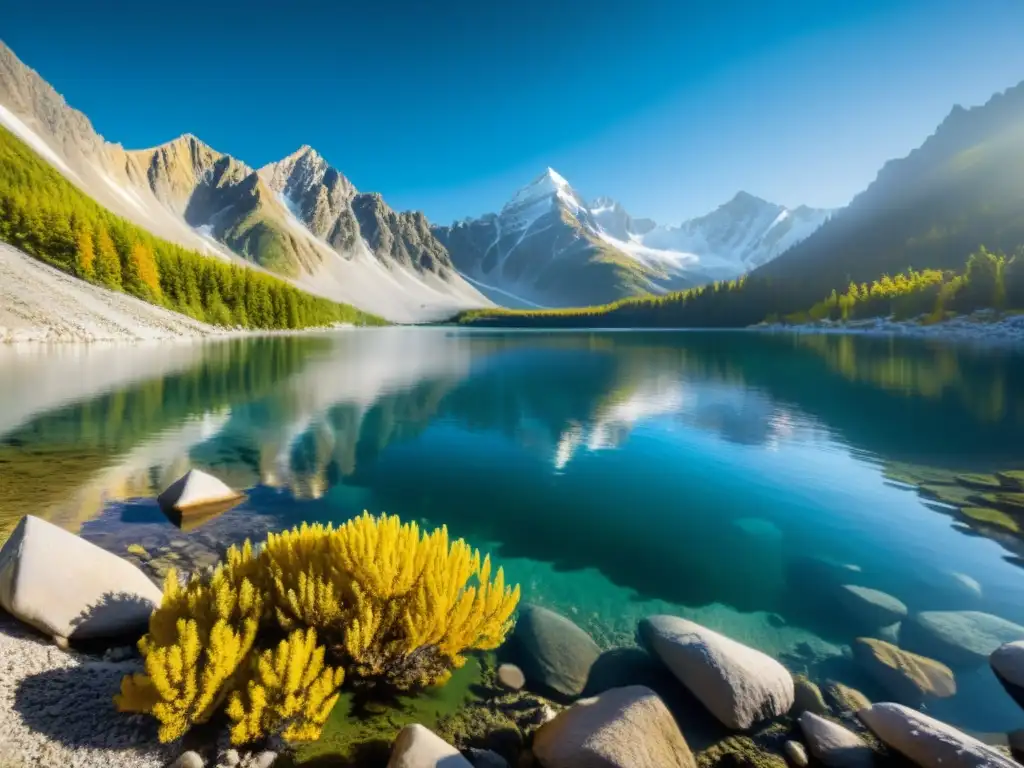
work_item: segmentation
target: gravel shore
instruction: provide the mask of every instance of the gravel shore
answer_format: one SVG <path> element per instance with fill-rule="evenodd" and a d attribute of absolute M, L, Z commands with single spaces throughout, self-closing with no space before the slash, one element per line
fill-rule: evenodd
<path fill-rule="evenodd" d="M 751 329 L 761 332 L 780 333 L 842 334 L 878 337 L 898 337 L 931 339 L 998 346 L 1015 346 L 1024 345 L 1024 314 L 999 318 L 992 311 L 980 311 L 975 313 L 932 324 L 923 324 L 914 320 L 902 321 L 881 318 L 843 323 L 831 321 L 824 321 L 799 325 L 771 324 L 755 326 Z"/>
<path fill-rule="evenodd" d="M 8 614 L 0 610 L 0 768 L 163 768 L 176 756 L 158 744 L 153 720 L 117 713 L 112 700 L 124 675 L 141 669 L 140 660 L 109 662 L 64 651 L 29 630 Z"/>

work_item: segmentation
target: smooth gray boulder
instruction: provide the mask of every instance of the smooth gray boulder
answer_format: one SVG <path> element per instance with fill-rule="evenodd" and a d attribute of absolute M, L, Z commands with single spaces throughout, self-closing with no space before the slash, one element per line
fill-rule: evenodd
<path fill-rule="evenodd" d="M 584 690 L 593 664 L 600 654 L 600 649 L 588 634 L 569 619 L 551 610 L 531 604 L 521 606 L 513 636 L 520 652 L 520 665 L 528 684 L 542 686 L 566 697 L 578 697 Z"/>
<path fill-rule="evenodd" d="M 462 756 L 459 751 L 425 727 L 419 724 L 411 724 L 402 729 L 395 740 L 387 768 L 473 768 L 472 764 Z"/>
<path fill-rule="evenodd" d="M 983 664 L 997 648 L 1006 643 L 1024 639 L 1024 627 L 997 616 L 979 611 L 930 611 L 912 615 L 902 623 L 900 635 L 901 645 L 912 651 L 934 658 L 953 666 L 971 666 Z"/>
<path fill-rule="evenodd" d="M 902 754 L 922 768 L 1021 768 L 1016 762 L 978 740 L 948 725 L 900 704 L 890 703 L 878 703 L 860 711 L 858 715 L 867 727 L 886 745 Z"/>
<path fill-rule="evenodd" d="M 728 728 L 744 730 L 761 721 L 786 714 L 793 705 L 795 695 L 793 678 L 783 665 L 765 654 L 693 622 L 674 616 L 663 615 L 646 618 L 640 622 L 639 631 L 641 638 L 695 697 Z"/>
<path fill-rule="evenodd" d="M 180 511 L 202 506 L 240 500 L 243 495 L 229 487 L 219 479 L 198 469 L 192 469 L 165 489 L 157 498 L 158 505 L 165 511 L 176 510 Z"/>
<path fill-rule="evenodd" d="M 882 591 L 850 584 L 844 584 L 839 588 L 837 595 L 840 606 L 858 623 L 873 628 L 886 627 L 901 621 L 908 613 L 906 605 L 896 598 Z"/>
<path fill-rule="evenodd" d="M 536 732 L 533 744 L 533 753 L 543 768 L 696 768 L 696 761 L 672 715 L 659 697 L 644 685 L 610 689 L 595 697 L 581 700 L 559 714 Z"/>
<path fill-rule="evenodd" d="M 810 712 L 804 712 L 798 720 L 811 754 L 820 762 L 829 768 L 866 768 L 873 763 L 873 751 L 861 737 L 842 726 Z"/>
<path fill-rule="evenodd" d="M 49 635 L 59 638 L 81 639 L 114 637 L 146 631 L 151 613 L 162 599 L 162 592 L 140 569 L 125 560 L 36 516 L 24 516 L 0 551 L 0 606 L 22 621 Z"/>
<path fill-rule="evenodd" d="M 991 655 L 989 661 L 995 674 L 1007 692 L 1020 706 L 1024 707 L 1024 640 L 1004 644 L 995 650 Z"/>

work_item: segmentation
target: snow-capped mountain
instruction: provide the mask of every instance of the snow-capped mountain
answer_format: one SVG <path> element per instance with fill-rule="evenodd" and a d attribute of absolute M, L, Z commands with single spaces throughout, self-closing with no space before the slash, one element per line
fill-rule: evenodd
<path fill-rule="evenodd" d="M 489 305 L 489 300 L 459 276 L 421 213 L 395 213 L 378 194 L 360 194 L 346 178 L 309 147 L 259 171 L 187 134 L 151 149 L 127 150 L 100 137 L 84 114 L 68 106 L 62 96 L 0 41 L 0 124 L 21 139 L 81 190 L 107 208 L 160 237 L 208 255 L 280 274 L 308 291 L 370 311 L 393 321 L 410 322 L 448 317 L 459 309 Z"/>
<path fill-rule="evenodd" d="M 516 192 L 499 213 L 434 229 L 439 239 L 448 248 L 454 265 L 495 302 L 515 306 L 574 306 L 598 304 L 641 293 L 676 290 L 717 280 L 734 278 L 766 263 L 816 230 L 831 213 L 802 206 L 792 210 L 742 192 L 713 212 L 675 227 L 659 225 L 647 218 L 634 218 L 615 200 L 601 196 L 588 205 L 564 178 L 550 167 L 528 185 Z"/>

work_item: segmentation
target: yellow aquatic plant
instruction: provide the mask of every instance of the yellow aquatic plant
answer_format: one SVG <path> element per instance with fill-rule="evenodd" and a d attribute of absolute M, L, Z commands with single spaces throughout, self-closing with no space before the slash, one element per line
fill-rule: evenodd
<path fill-rule="evenodd" d="M 193 576 L 186 586 L 181 586 L 174 568 L 166 574 L 162 604 L 151 616 L 148 634 L 139 641 L 139 649 L 145 660 L 145 673 L 135 673 L 124 678 L 115 702 L 121 712 L 149 712 L 160 721 L 159 738 L 165 742 L 180 738 L 193 724 L 207 721 L 231 689 L 231 682 L 253 647 L 264 608 L 264 597 L 256 580 L 257 570 L 251 547 L 247 541 L 243 548 L 229 550 L 227 562 L 219 566 L 208 580 Z"/>
<path fill-rule="evenodd" d="M 465 651 L 494 649 L 506 638 L 519 597 L 519 587 L 506 586 L 502 569 L 492 575 L 492 562 L 461 539 L 451 542 L 446 526 L 424 534 L 415 523 L 402 523 L 397 516 L 364 514 L 339 526 L 307 525 L 269 536 L 257 554 L 249 542 L 228 552 L 226 561 L 208 576 L 195 576 L 183 587 L 174 573 L 168 573 L 162 605 L 151 616 L 149 632 L 138 644 L 145 659 L 145 672 L 126 677 L 115 703 L 121 711 L 148 712 L 159 720 L 162 741 L 179 738 L 192 724 L 204 722 L 227 701 L 234 743 L 248 743 L 274 732 L 295 740 L 316 738 L 334 704 L 346 670 L 351 681 L 406 689 L 444 682 L 465 660 Z"/>
<path fill-rule="evenodd" d="M 285 739 L 297 741 L 314 739 L 318 737 L 339 696 L 338 690 L 344 679 L 343 669 L 325 666 L 325 648 L 317 645 L 316 631 L 311 629 L 295 630 L 272 651 L 267 649 L 252 661 L 245 686 L 232 694 L 226 713 L 235 722 L 230 731 L 232 741 L 239 744 L 251 742 L 268 733 L 281 733 Z"/>

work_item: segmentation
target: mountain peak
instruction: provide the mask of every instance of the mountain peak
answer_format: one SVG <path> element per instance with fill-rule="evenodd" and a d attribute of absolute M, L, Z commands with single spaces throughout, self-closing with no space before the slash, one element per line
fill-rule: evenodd
<path fill-rule="evenodd" d="M 550 198 L 557 198 L 567 202 L 571 201 L 576 208 L 583 206 L 578 202 L 574 191 L 566 179 L 549 166 L 545 171 L 535 178 L 526 186 L 517 191 L 510 201 L 506 204 L 506 208 L 533 203 Z"/>

